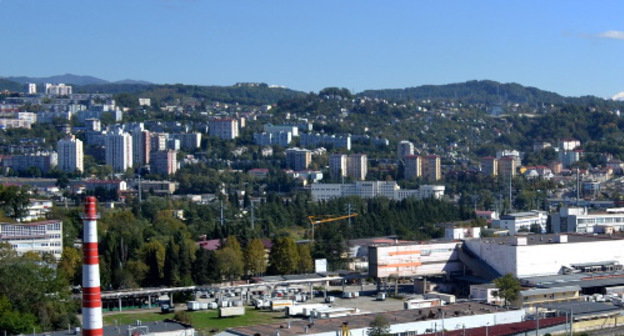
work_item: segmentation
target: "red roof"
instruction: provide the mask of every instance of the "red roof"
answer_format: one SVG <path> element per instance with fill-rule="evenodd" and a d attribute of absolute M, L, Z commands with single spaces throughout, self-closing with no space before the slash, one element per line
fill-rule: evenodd
<path fill-rule="evenodd" d="M 515 335 L 528 332 L 536 329 L 538 325 L 536 320 L 528 320 L 521 322 L 495 325 L 486 327 L 472 328 L 463 330 L 445 331 L 443 335 L 450 336 L 481 336 L 485 335 L 494 336 L 498 336 Z M 566 323 L 566 316 L 561 317 L 545 318 L 539 320 L 539 327 L 542 328 Z M 423 334 L 423 336 L 435 336 L 441 334 L 439 333 L 435 333 Z"/>

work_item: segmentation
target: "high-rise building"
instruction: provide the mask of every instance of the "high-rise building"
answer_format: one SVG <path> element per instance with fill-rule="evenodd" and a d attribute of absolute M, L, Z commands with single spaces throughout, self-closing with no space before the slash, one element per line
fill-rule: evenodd
<path fill-rule="evenodd" d="M 83 144 L 81 140 L 76 138 L 74 135 L 68 134 L 65 138 L 61 139 L 57 142 L 58 163 L 57 165 L 59 170 L 67 172 L 84 172 L 83 159 Z"/>
<path fill-rule="evenodd" d="M 105 151 L 105 158 L 106 164 L 112 167 L 115 172 L 123 172 L 132 167 L 133 163 L 132 136 L 118 129 L 106 136 L 105 143 L 106 150 Z"/>
<path fill-rule="evenodd" d="M 367 173 L 367 158 L 366 154 L 350 154 L 347 158 L 347 175 L 355 180 L 365 180 Z"/>
<path fill-rule="evenodd" d="M 149 131 L 137 129 L 132 132 L 132 139 L 133 161 L 133 166 L 137 167 L 141 167 L 150 163 L 151 139 Z"/>
<path fill-rule="evenodd" d="M 335 154 L 331 154 L 329 158 L 329 164 L 330 176 L 335 179 L 341 178 L 347 176 L 347 154 Z"/>
<path fill-rule="evenodd" d="M 414 153 L 414 146 L 412 142 L 405 140 L 398 142 L 397 150 L 397 154 L 398 160 L 404 160 L 406 156 L 415 154 Z"/>
<path fill-rule="evenodd" d="M 403 157 L 404 163 L 404 175 L 406 179 L 415 179 L 422 176 L 422 161 L 420 156 L 414 155 L 407 155 Z"/>
<path fill-rule="evenodd" d="M 430 155 L 422 158 L 422 174 L 425 179 L 429 181 L 437 181 L 442 178 L 441 173 L 441 160 L 439 156 L 435 155 Z"/>
<path fill-rule="evenodd" d="M 151 133 L 150 135 L 151 145 L 150 147 L 151 151 L 162 151 L 167 149 L 167 145 L 168 135 L 167 133 Z"/>
<path fill-rule="evenodd" d="M 517 164 L 516 166 L 517 161 L 514 157 L 510 156 L 504 156 L 498 160 L 498 172 L 502 179 L 506 181 L 511 177 L 514 177 L 516 174 Z"/>
<path fill-rule="evenodd" d="M 238 120 L 231 118 L 216 118 L 209 121 L 209 135 L 217 137 L 226 140 L 233 140 L 239 136 L 239 129 Z"/>
<path fill-rule="evenodd" d="M 72 93 L 72 86 L 63 84 L 63 83 L 56 84 L 46 83 L 45 86 L 45 93 L 48 95 L 64 96 L 73 94 Z"/>
<path fill-rule="evenodd" d="M 28 93 L 29 95 L 33 95 L 37 93 L 37 85 L 34 83 L 29 83 L 28 86 Z"/>
<path fill-rule="evenodd" d="M 489 176 L 497 176 L 498 174 L 499 168 L 498 161 L 495 157 L 489 156 L 488 157 L 484 157 L 480 159 L 482 173 Z"/>
<path fill-rule="evenodd" d="M 286 150 L 287 162 L 287 166 L 292 169 L 296 171 L 304 170 L 308 168 L 311 162 L 311 151 L 306 149 L 296 148 L 291 148 Z"/>
<path fill-rule="evenodd" d="M 152 172 L 156 174 L 169 175 L 175 174 L 177 170 L 177 151 L 173 150 L 166 150 L 164 151 L 160 151 L 152 152 L 150 167 Z"/>

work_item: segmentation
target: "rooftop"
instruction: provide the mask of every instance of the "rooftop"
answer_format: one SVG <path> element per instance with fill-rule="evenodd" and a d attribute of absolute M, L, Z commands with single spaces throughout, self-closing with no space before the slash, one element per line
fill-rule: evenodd
<path fill-rule="evenodd" d="M 318 319 L 313 322 L 299 320 L 290 322 L 290 328 L 287 328 L 287 322 L 278 324 L 260 325 L 230 329 L 233 333 L 241 335 L 253 335 L 257 334 L 266 335 L 273 335 L 278 329 L 281 336 L 293 336 L 302 334 L 305 328 L 308 327 L 308 333 L 312 333 L 333 332 L 339 329 L 345 320 L 348 320 L 350 329 L 366 328 L 376 316 L 381 315 L 394 324 L 405 323 L 426 320 L 441 319 L 443 310 L 446 317 L 484 314 L 505 311 L 500 307 L 471 302 L 467 302 L 439 307 L 395 311 L 382 313 L 366 314 L 335 318 L 325 319 Z"/>
<path fill-rule="evenodd" d="M 567 242 L 562 244 L 576 243 L 595 242 L 614 240 L 620 240 L 624 239 L 623 237 L 619 237 L 606 235 L 597 235 L 579 234 L 567 233 Z M 560 235 L 556 234 L 530 234 L 522 237 L 526 239 L 527 245 L 559 244 L 558 240 Z M 482 238 L 481 243 L 487 243 L 513 246 L 517 245 L 516 240 L 519 236 L 503 236 L 499 237 Z"/>
<path fill-rule="evenodd" d="M 171 320 L 164 320 L 166 321 L 147 322 L 143 322 L 139 324 L 119 326 L 103 326 L 103 336 L 127 336 L 129 328 L 140 327 L 145 327 L 151 333 L 163 333 L 165 332 L 170 333 L 192 328 L 191 326 L 183 323 Z M 80 331 L 77 333 L 73 330 L 64 330 L 60 331 L 47 332 L 39 334 L 33 334 L 33 336 L 74 336 L 81 335 Z"/>

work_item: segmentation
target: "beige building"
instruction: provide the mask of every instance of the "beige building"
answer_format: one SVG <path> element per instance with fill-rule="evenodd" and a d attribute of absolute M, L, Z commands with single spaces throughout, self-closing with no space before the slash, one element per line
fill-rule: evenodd
<path fill-rule="evenodd" d="M 347 158 L 347 175 L 355 180 L 365 180 L 367 173 L 367 165 L 368 163 L 366 154 L 350 154 Z"/>
<path fill-rule="evenodd" d="M 404 168 L 405 166 L 404 174 L 406 179 L 415 179 L 422 176 L 422 160 L 420 156 L 414 155 L 408 155 L 404 157 Z"/>
<path fill-rule="evenodd" d="M 287 150 L 286 149 L 286 154 L 287 166 L 292 169 L 296 171 L 307 170 L 311 162 L 312 152 L 306 149 L 296 148 L 292 148 Z"/>
<path fill-rule="evenodd" d="M 496 176 L 498 175 L 499 165 L 498 159 L 495 158 L 495 157 L 489 156 L 488 157 L 484 157 L 480 159 L 481 169 L 482 173 L 489 176 Z"/>
<path fill-rule="evenodd" d="M 424 178 L 430 181 L 437 181 L 442 178 L 441 169 L 441 158 L 437 155 L 430 155 L 422 158 L 422 174 Z"/>
<path fill-rule="evenodd" d="M 498 173 L 504 181 L 516 175 L 517 166 L 517 162 L 514 158 L 510 156 L 506 156 L 501 158 L 498 161 Z"/>

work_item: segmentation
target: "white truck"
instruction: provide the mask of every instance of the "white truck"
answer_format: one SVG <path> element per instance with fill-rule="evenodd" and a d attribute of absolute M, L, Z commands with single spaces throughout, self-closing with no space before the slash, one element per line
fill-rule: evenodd
<path fill-rule="evenodd" d="M 225 317 L 240 316 L 245 315 L 245 307 L 243 306 L 235 306 L 231 307 L 223 307 L 219 308 L 219 317 L 221 318 Z"/>

